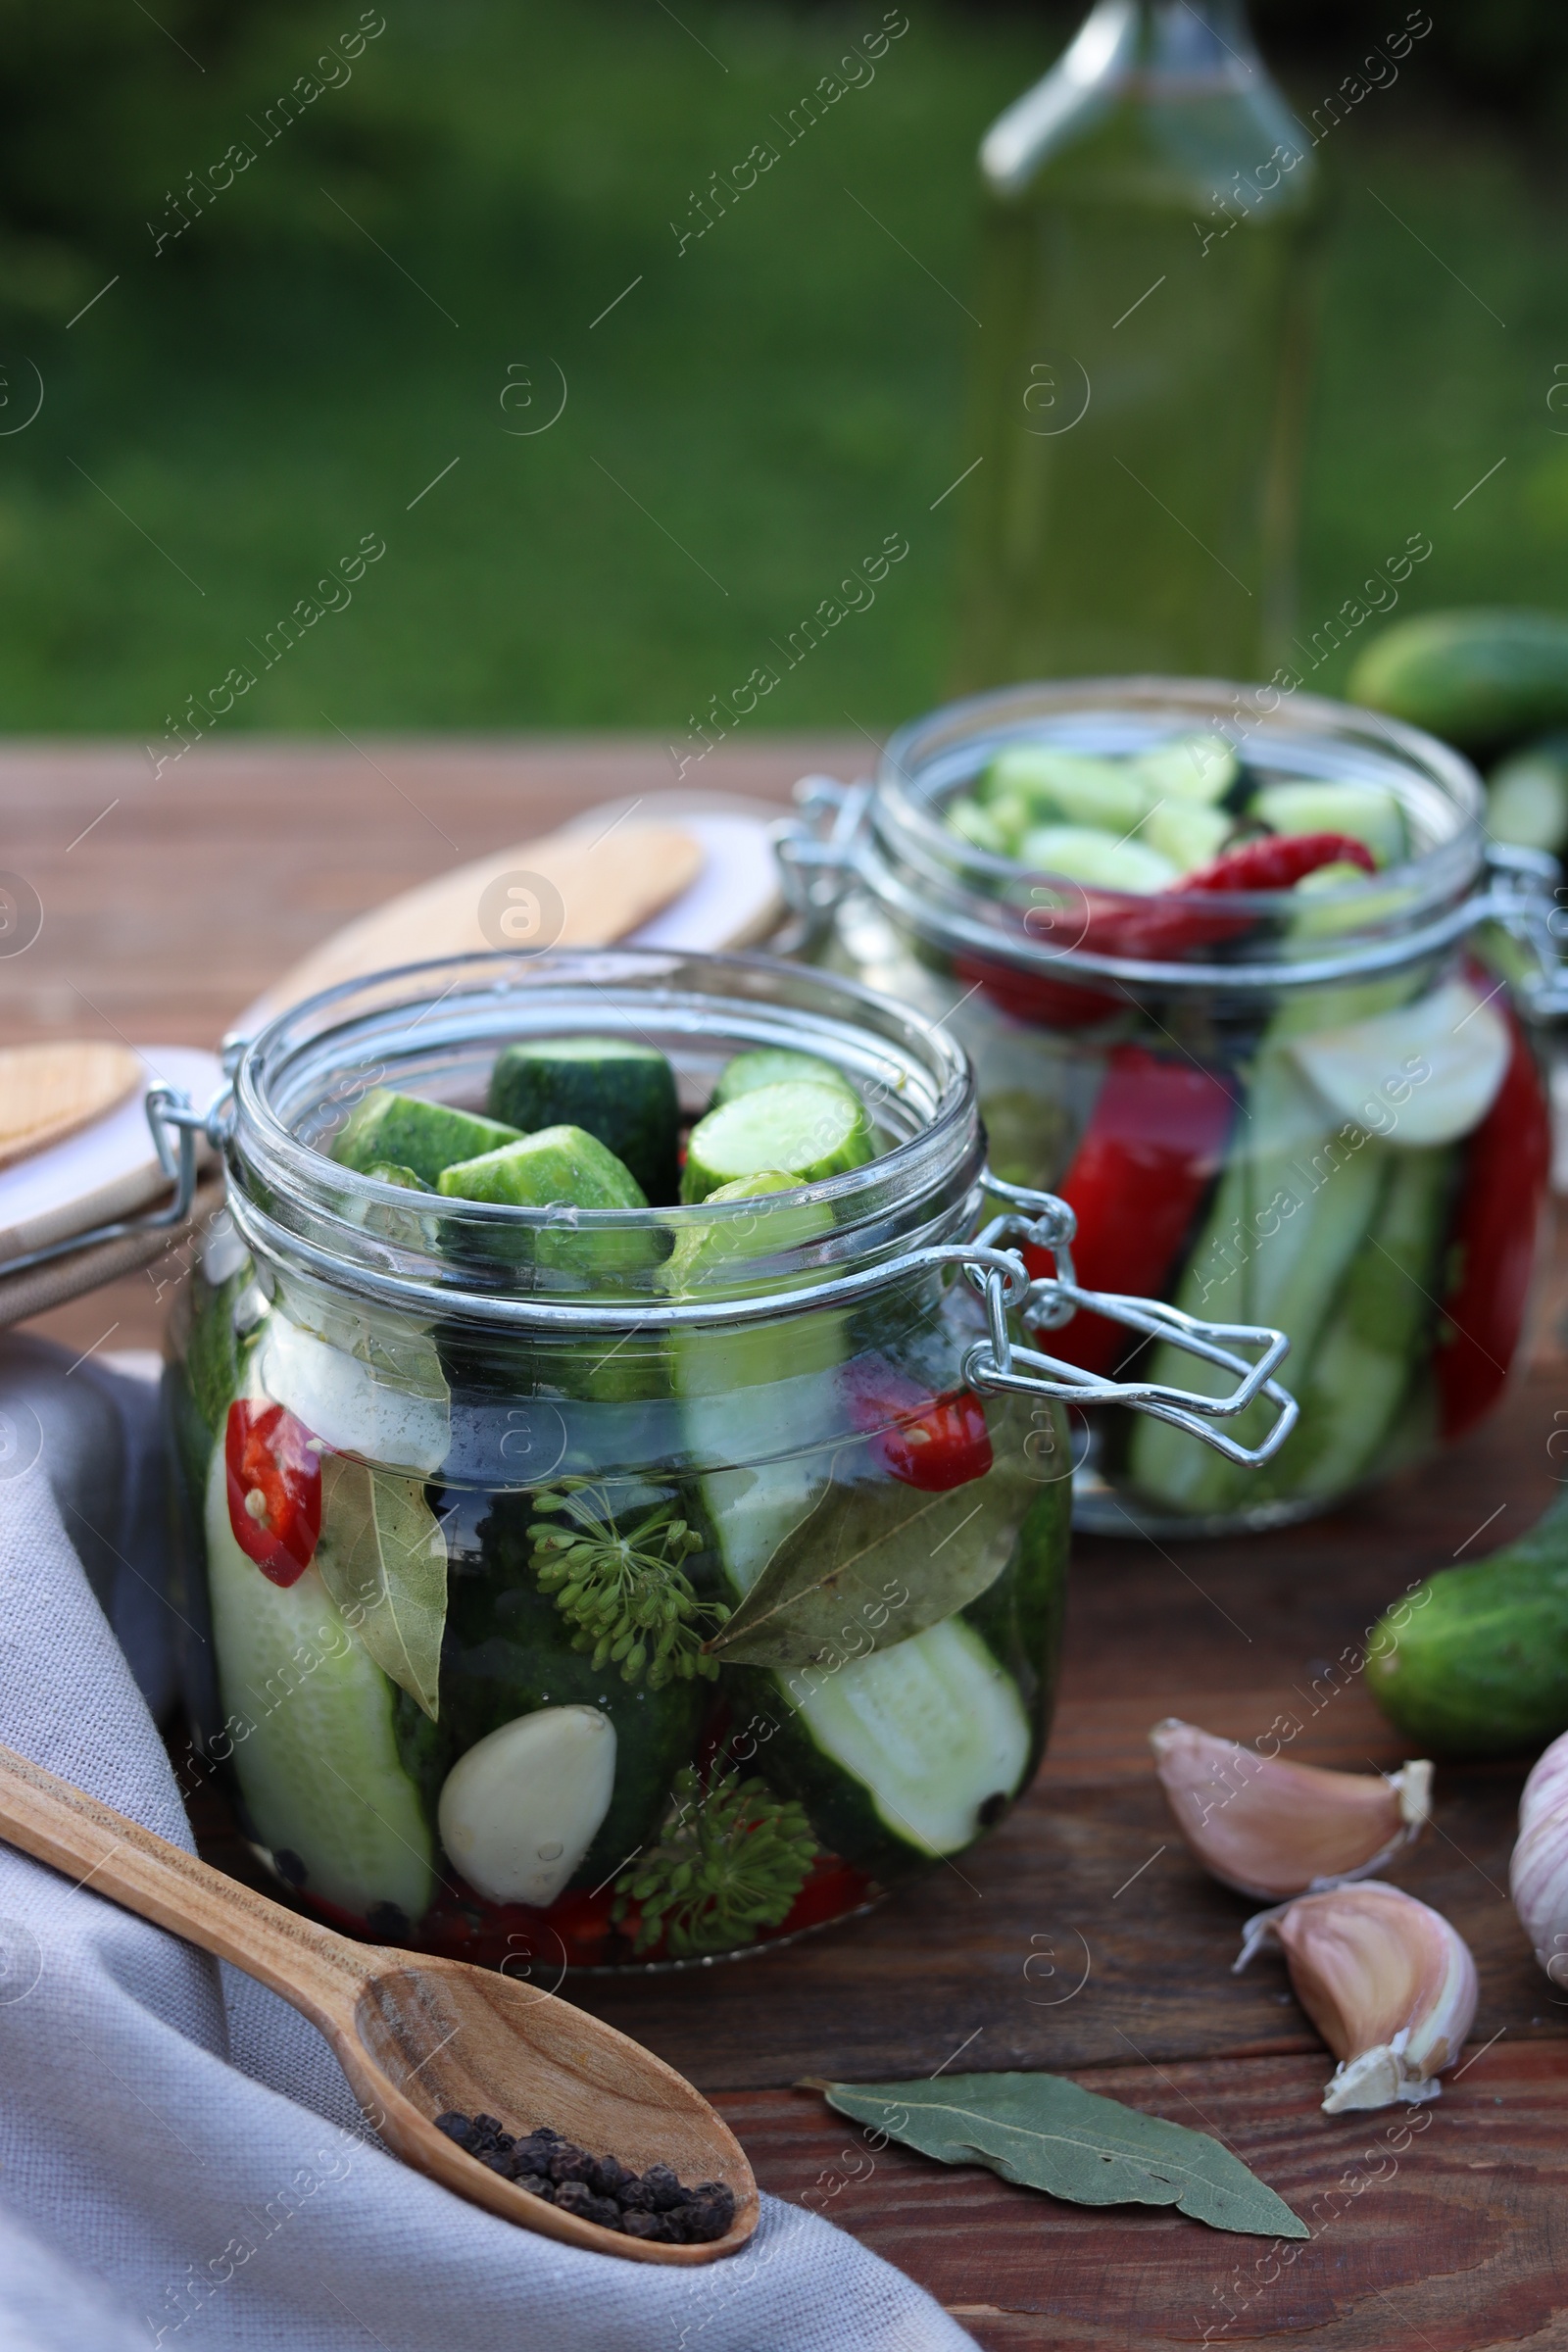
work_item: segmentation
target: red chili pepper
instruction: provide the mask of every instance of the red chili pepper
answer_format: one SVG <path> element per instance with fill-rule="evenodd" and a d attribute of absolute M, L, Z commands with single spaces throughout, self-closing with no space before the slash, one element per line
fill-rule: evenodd
<path fill-rule="evenodd" d="M 1209 1187 L 1222 1165 L 1235 1108 L 1231 1088 L 1223 1077 L 1180 1056 L 1158 1056 L 1139 1044 L 1115 1048 L 1079 1149 L 1059 1192 L 1078 1217 L 1072 1251 L 1078 1281 L 1086 1288 L 1159 1298 Z M 1052 1353 L 1094 1373 L 1105 1372 L 1138 1343 L 1134 1334 L 1102 1317 L 1081 1311 L 1064 1329 L 1043 1335 L 1039 1344 Z M 1024 1258 L 1034 1276 L 1053 1270 L 1049 1252 L 1026 1249 Z"/>
<path fill-rule="evenodd" d="M 977 989 L 1013 1018 L 1032 1024 L 1067 1030 L 1089 1026 L 1125 1010 L 1126 999 L 1031 970 L 970 956 L 954 957 L 954 979 L 971 990 Z"/>
<path fill-rule="evenodd" d="M 230 1405 L 225 1432 L 225 1457 L 230 1527 L 241 1549 L 280 1588 L 292 1586 L 310 1563 L 319 1536 L 321 1520 L 321 1475 L 319 1446 L 302 1422 L 278 1404 L 241 1398 Z"/>
<path fill-rule="evenodd" d="M 1306 876 L 1330 863 L 1348 862 L 1368 873 L 1375 871 L 1375 861 L 1364 842 L 1340 833 L 1327 831 L 1307 834 L 1263 837 L 1247 843 L 1171 884 L 1169 895 L 1222 892 L 1270 892 L 1290 889 Z"/>
<path fill-rule="evenodd" d="M 856 1428 L 869 1434 L 868 1451 L 891 1476 L 925 1493 L 948 1492 L 986 1474 L 992 1468 L 993 1450 L 983 1407 L 975 1394 L 963 1388 L 934 1396 L 879 1357 L 863 1357 L 844 1367 L 844 1384 Z"/>
<path fill-rule="evenodd" d="M 1452 1237 L 1455 1272 L 1443 1305 L 1449 1330 L 1434 1358 L 1443 1437 L 1455 1438 L 1474 1426 L 1491 1408 L 1504 1389 L 1521 1334 L 1551 1159 L 1550 1114 L 1529 1044 L 1513 1010 L 1498 1002 L 1511 1029 L 1512 1050 L 1502 1084 L 1487 1115 L 1470 1138 Z"/>

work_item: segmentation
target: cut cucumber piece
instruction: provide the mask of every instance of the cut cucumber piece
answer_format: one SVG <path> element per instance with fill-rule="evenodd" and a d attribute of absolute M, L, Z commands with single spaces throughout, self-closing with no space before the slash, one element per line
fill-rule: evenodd
<path fill-rule="evenodd" d="M 724 1066 L 708 1108 L 714 1110 L 743 1095 L 776 1084 L 803 1083 L 839 1089 L 858 1101 L 853 1085 L 835 1064 L 821 1057 L 791 1049 L 761 1047 L 736 1055 Z"/>
<path fill-rule="evenodd" d="M 1376 1465 L 1396 1415 L 1428 1352 L 1427 1335 L 1436 1316 L 1435 1276 L 1446 1220 L 1452 1154 L 1437 1148 L 1397 1155 L 1377 1215 L 1347 1272 L 1337 1311 L 1296 1383 L 1302 1413 L 1298 1428 L 1263 1474 L 1267 1487 L 1295 1494 L 1331 1494 L 1349 1490 Z"/>
<path fill-rule="evenodd" d="M 719 1218 L 681 1230 L 661 1278 L 671 1292 L 685 1292 L 712 1279 L 724 1267 L 755 1258 L 764 1258 L 798 1247 L 832 1229 L 832 1209 L 824 1202 L 777 1203 L 747 1216 Z M 798 1179 L 783 1170 L 769 1169 L 716 1187 L 702 1205 L 718 1207 L 731 1201 L 764 1199 L 796 1189 Z"/>
<path fill-rule="evenodd" d="M 411 1167 L 387 1161 L 378 1161 L 362 1171 L 368 1177 L 400 1188 L 431 1194 L 435 1189 L 433 1184 L 427 1183 Z"/>
<path fill-rule="evenodd" d="M 284 1882 L 338 1907 L 388 1938 L 417 1922 L 434 1892 L 432 1840 L 416 1787 L 402 1763 L 395 1732 L 395 1690 L 348 1627 L 313 1566 L 285 1591 L 273 1583 L 242 1552 L 229 1528 L 226 1468 L 221 1447 L 216 1447 L 208 1482 L 205 1526 L 214 1642 L 233 1764 L 254 1833 Z"/>
<path fill-rule="evenodd" d="M 382 1088 L 368 1094 L 333 1140 L 331 1155 L 342 1164 L 365 1174 L 386 1163 L 409 1169 L 425 1185 L 434 1186 L 444 1167 L 471 1158 L 516 1139 L 518 1131 L 496 1120 Z"/>
<path fill-rule="evenodd" d="M 954 1616 L 886 1650 L 876 1650 L 834 1673 L 776 1678 L 771 1707 L 780 1728 L 764 1753 L 769 1786 L 804 1802 L 819 1838 L 833 1851 L 885 1875 L 968 1846 L 1019 1789 L 1033 1756 L 1033 1730 L 1016 1686 L 972 1626 Z M 793 1711 L 779 1720 L 781 1700 Z"/>
<path fill-rule="evenodd" d="M 577 1125 L 560 1125 L 512 1141 L 500 1148 L 446 1167 L 441 1173 L 436 1188 L 443 1196 L 516 1206 L 545 1207 L 560 1203 L 597 1209 L 627 1209 L 647 1207 L 646 1196 L 629 1171 L 600 1140 Z"/>
<path fill-rule="evenodd" d="M 1409 852 L 1403 811 L 1394 793 L 1381 785 L 1324 782 L 1264 785 L 1253 798 L 1250 811 L 1278 833 L 1292 835 L 1326 832 L 1343 834 L 1365 843 L 1381 867 L 1400 863 Z"/>
<path fill-rule="evenodd" d="M 984 789 L 987 802 L 1016 797 L 1025 801 L 1040 818 L 1061 818 L 1071 825 L 1104 829 L 1118 837 L 1132 830 L 1147 812 L 1155 797 L 1142 774 L 1130 764 L 1036 746 L 1017 746 L 999 755 L 988 769 Z"/>
<path fill-rule="evenodd" d="M 429 1476 L 444 1464 L 451 1445 L 450 1396 L 434 1345 L 427 1334 L 412 1328 L 406 1338 L 375 1348 L 374 1355 L 354 1353 L 294 1323 L 281 1307 L 269 1314 L 263 1328 L 257 1370 L 264 1390 L 334 1451 L 356 1456 L 376 1467 Z"/>
<path fill-rule="evenodd" d="M 437 1814 L 442 1843 L 464 1878 L 487 1900 L 548 1908 L 564 1889 L 591 1848 L 610 1808 L 615 1781 L 617 1737 L 609 1716 L 593 1705 L 564 1705 L 541 1709 L 513 1720 L 476 1743 L 453 1767 L 442 1788 Z"/>
<path fill-rule="evenodd" d="M 1236 784 L 1240 762 L 1233 747 L 1209 733 L 1197 733 L 1176 738 L 1136 756 L 1132 764 L 1147 786 L 1152 802 L 1169 798 L 1201 805 L 1217 805 Z"/>
<path fill-rule="evenodd" d="M 522 1207 L 580 1209 L 639 1209 L 648 1206 L 646 1197 L 629 1170 L 600 1140 L 580 1127 L 561 1124 L 443 1170 L 437 1185 L 443 1196 Z M 518 1235 L 486 1235 L 474 1246 L 503 1262 L 527 1262 L 570 1271 L 592 1278 L 632 1274 L 656 1263 L 664 1245 L 656 1231 L 632 1228 L 575 1232 L 568 1221 L 563 1227 L 550 1226 Z"/>
<path fill-rule="evenodd" d="M 876 1154 L 870 1121 L 858 1098 L 843 1088 L 789 1082 L 758 1088 L 710 1112 L 691 1132 L 681 1190 L 684 1202 L 699 1203 L 724 1184 L 768 1170 L 785 1171 L 791 1188 L 817 1182 L 862 1165 Z"/>
<path fill-rule="evenodd" d="M 1215 859 L 1234 827 L 1234 819 L 1224 810 L 1171 798 L 1153 808 L 1142 827 L 1140 839 L 1185 873 L 1195 871 Z"/>
<path fill-rule="evenodd" d="M 976 800 L 965 795 L 950 803 L 946 810 L 946 818 L 950 828 L 976 847 L 995 856 L 1010 855 L 1008 838 L 993 812 Z"/>
<path fill-rule="evenodd" d="M 1175 862 L 1140 841 L 1114 838 L 1110 833 L 1079 824 L 1053 824 L 1034 827 L 1025 837 L 1020 850 L 1021 860 L 1037 872 L 1058 875 L 1086 885 L 1131 893 L 1152 893 L 1165 889 L 1179 874 Z"/>
<path fill-rule="evenodd" d="M 1417 1148 L 1446 1144 L 1469 1135 L 1485 1116 L 1501 1086 L 1512 1052 L 1509 1029 L 1494 1005 L 1461 980 L 1454 979 L 1414 1003 L 1350 1025 L 1298 1037 L 1292 1047 L 1296 1060 L 1341 1117 L 1383 1133 L 1392 1144 Z"/>
<path fill-rule="evenodd" d="M 677 1182 L 678 1101 L 673 1071 L 664 1054 L 653 1047 L 615 1037 L 586 1036 L 520 1042 L 504 1049 L 493 1067 L 488 1102 L 491 1116 L 525 1134 L 560 1126 L 573 1126 L 595 1137 L 625 1165 L 648 1200 L 673 1200 Z"/>
<path fill-rule="evenodd" d="M 1558 735 L 1529 747 L 1499 764 L 1488 779 L 1486 827 L 1497 841 L 1558 855 L 1568 843 L 1568 739 Z"/>

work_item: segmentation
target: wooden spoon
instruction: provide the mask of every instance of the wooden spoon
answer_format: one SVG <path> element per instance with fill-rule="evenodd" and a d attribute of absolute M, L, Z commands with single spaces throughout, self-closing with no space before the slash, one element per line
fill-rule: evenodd
<path fill-rule="evenodd" d="M 372 2128 L 400 2159 L 503 2218 L 585 2249 L 642 2262 L 696 2266 L 736 2251 L 750 2239 L 759 2219 L 759 2195 L 747 2158 L 725 2125 L 690 2083 L 635 2041 L 560 1998 L 470 1964 L 357 1942 L 235 1882 L 7 1747 L 0 1746 L 0 1832 L 10 1843 L 244 1971 L 294 2005 L 328 2040 Z M 434 2128 L 434 2117 L 453 2109 L 495 2114 L 515 2133 L 547 2124 L 594 2154 L 612 2154 L 639 2172 L 664 2161 L 688 2186 L 712 2179 L 731 2188 L 737 2211 L 726 2236 L 708 2244 L 672 2245 L 633 2239 L 555 2208 L 492 2172 Z"/>

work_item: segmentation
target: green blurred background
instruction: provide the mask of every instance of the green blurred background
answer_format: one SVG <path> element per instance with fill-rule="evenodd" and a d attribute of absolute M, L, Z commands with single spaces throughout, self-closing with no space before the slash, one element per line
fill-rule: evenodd
<path fill-rule="evenodd" d="M 0 0 L 8 68 L 0 99 L 0 726 L 132 733 L 157 743 L 189 695 L 205 696 L 368 532 L 388 551 L 221 721 L 229 729 L 686 727 L 893 531 L 911 554 L 767 704 L 770 726 L 882 726 L 940 698 L 947 683 L 955 500 L 934 503 L 967 463 L 959 394 L 972 337 L 973 151 L 988 121 L 1051 63 L 1075 19 L 1062 11 L 907 2 L 909 31 L 702 240 L 676 246 L 711 172 L 729 172 L 884 11 L 654 0 L 380 0 L 353 64 L 315 66 L 358 37 L 359 0 Z M 1414 530 L 1435 540 L 1414 602 L 1558 602 L 1568 535 L 1568 412 L 1561 257 L 1568 24 L 1542 6 L 1474 1 L 1435 28 L 1318 150 L 1336 189 L 1312 409 L 1299 611 L 1304 634 Z M 1406 13 L 1274 0 L 1253 19 L 1293 105 L 1309 112 Z M 330 72 L 337 79 L 281 129 L 279 94 Z M 257 160 L 220 193 L 210 172 L 236 140 Z"/>

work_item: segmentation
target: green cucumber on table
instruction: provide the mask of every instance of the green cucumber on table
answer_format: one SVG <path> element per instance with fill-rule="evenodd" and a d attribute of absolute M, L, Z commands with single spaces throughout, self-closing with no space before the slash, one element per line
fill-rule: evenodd
<path fill-rule="evenodd" d="M 1568 1728 L 1568 1496 L 1559 1496 L 1528 1534 L 1478 1562 L 1442 1570 L 1391 1607 L 1374 1630 L 1366 1657 L 1366 1684 L 1384 1714 L 1424 1752 L 1460 1757 L 1532 1755 Z"/>
<path fill-rule="evenodd" d="M 676 1152 L 679 1110 L 674 1073 L 666 1056 L 655 1047 L 613 1036 L 577 1036 L 517 1042 L 502 1050 L 492 1069 L 487 1104 L 491 1117 L 526 1134 L 566 1125 L 588 1131 L 624 1164 L 649 1201 L 672 1201 L 677 1184 Z"/>
<path fill-rule="evenodd" d="M 1568 721 L 1568 618 L 1543 611 L 1487 608 L 1426 613 L 1396 622 L 1373 639 L 1352 666 L 1347 690 L 1351 701 L 1393 714 L 1470 751 L 1488 750 Z"/>

